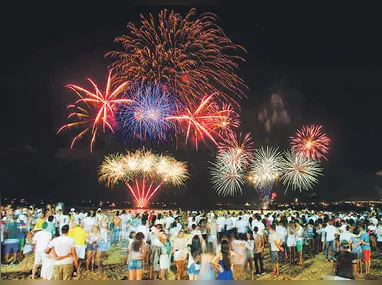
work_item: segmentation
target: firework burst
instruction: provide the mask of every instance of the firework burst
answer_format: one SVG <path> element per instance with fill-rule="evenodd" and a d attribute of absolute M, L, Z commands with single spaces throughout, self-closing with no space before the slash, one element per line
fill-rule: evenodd
<path fill-rule="evenodd" d="M 291 150 L 295 152 L 299 152 L 300 153 L 308 158 L 315 159 L 322 159 L 320 158 L 328 159 L 324 156 L 329 152 L 329 146 L 331 142 L 330 138 L 328 138 L 326 134 L 321 132 L 322 126 L 311 125 L 313 126 L 305 126 L 301 129 L 297 131 L 296 137 L 291 137 Z"/>
<path fill-rule="evenodd" d="M 205 137 L 209 138 L 215 145 L 219 145 L 214 137 L 217 123 L 223 120 L 227 120 L 228 114 L 226 110 L 220 110 L 213 101 L 213 96 L 216 97 L 217 93 L 212 94 L 203 98 L 200 104 L 192 112 L 189 108 L 185 108 L 185 114 L 175 115 L 177 116 L 169 116 L 164 119 L 175 121 L 181 125 L 185 130 L 186 134 L 186 145 L 191 136 L 197 150 L 200 141 L 204 141 Z"/>
<path fill-rule="evenodd" d="M 279 153 L 277 148 L 269 147 L 263 148 L 262 146 L 260 149 L 256 149 L 254 152 L 253 158 L 251 162 L 251 167 L 248 178 L 257 188 L 262 189 L 271 189 L 274 182 L 282 175 L 282 170 L 283 156 Z"/>
<path fill-rule="evenodd" d="M 318 183 L 318 176 L 322 175 L 322 169 L 318 160 L 309 159 L 304 155 L 300 153 L 290 152 L 285 152 L 285 157 L 283 163 L 282 162 L 283 173 L 280 179 L 286 187 L 286 192 L 290 186 L 294 190 L 307 190 L 312 189 L 314 185 Z"/>
<path fill-rule="evenodd" d="M 238 155 L 243 156 L 245 159 L 245 164 L 248 165 L 251 159 L 252 161 L 253 157 L 253 142 L 251 138 L 251 135 L 252 134 L 248 133 L 243 137 L 241 132 L 238 137 L 236 134 L 231 132 L 224 138 L 223 142 L 219 143 L 219 150 L 235 149 L 237 154 Z"/>
<path fill-rule="evenodd" d="M 238 98 L 245 94 L 241 91 L 245 86 L 243 80 L 235 73 L 239 68 L 237 61 L 244 61 L 241 57 L 233 54 L 238 50 L 246 51 L 241 47 L 232 43 L 222 30 L 215 22 L 217 16 L 209 12 L 196 17 L 196 9 L 191 9 L 184 19 L 179 13 L 169 12 L 165 9 L 159 13 L 158 21 L 150 14 L 148 19 L 141 15 L 141 24 L 139 28 L 131 22 L 128 26 L 129 35 L 118 37 L 115 41 L 121 43 L 125 51 L 121 52 L 117 51 L 110 52 L 106 55 L 117 59 L 110 67 L 116 70 L 118 80 L 123 80 L 147 84 L 157 83 L 164 84 L 172 93 L 177 94 L 180 102 L 192 108 L 200 99 L 202 94 L 209 94 L 219 91 L 223 91 L 222 99 L 229 99 L 237 104 L 229 94 L 235 94 Z"/>
<path fill-rule="evenodd" d="M 111 187 L 120 182 L 124 182 L 130 191 L 137 203 L 138 207 L 143 207 L 147 205 L 154 194 L 158 192 L 163 185 L 179 187 L 185 183 L 189 176 L 186 164 L 178 161 L 172 157 L 167 155 L 157 155 L 147 150 L 139 150 L 135 152 L 128 152 L 124 155 L 119 154 L 106 156 L 100 167 L 99 174 L 99 181 Z"/>
<path fill-rule="evenodd" d="M 128 97 L 133 99 L 133 103 L 121 105 L 116 115 L 116 119 L 121 136 L 127 141 L 131 141 L 133 142 L 138 138 L 142 144 L 149 140 L 154 144 L 168 140 L 175 128 L 175 126 L 172 121 L 165 120 L 166 117 L 173 115 L 180 106 L 176 106 L 172 96 L 164 89 L 153 84 L 146 87 L 137 87 L 128 91 Z"/>
<path fill-rule="evenodd" d="M 75 118 L 77 119 L 73 122 L 66 124 L 59 129 L 57 133 L 59 133 L 64 129 L 81 128 L 81 131 L 73 139 L 71 145 L 71 149 L 78 140 L 88 133 L 91 133 L 90 150 L 92 152 L 94 142 L 99 129 L 100 129 L 105 133 L 106 129 L 109 129 L 114 134 L 114 130 L 112 124 L 116 107 L 121 104 L 127 104 L 131 103 L 131 99 L 118 99 L 117 97 L 126 87 L 128 83 L 127 82 L 123 83 L 115 88 L 114 91 L 111 91 L 111 72 L 109 74 L 105 92 L 101 92 L 94 82 L 90 79 L 88 79 L 94 88 L 94 92 L 92 92 L 76 85 L 70 84 L 66 86 L 76 92 L 76 93 L 80 98 L 74 105 L 70 105 L 66 108 L 75 110 L 68 116 L 68 119 Z"/>

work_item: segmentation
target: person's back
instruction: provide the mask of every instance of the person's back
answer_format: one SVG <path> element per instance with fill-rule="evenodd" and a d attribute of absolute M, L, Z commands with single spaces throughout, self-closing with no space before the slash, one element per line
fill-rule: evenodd
<path fill-rule="evenodd" d="M 341 250 L 335 254 L 336 268 L 335 267 L 336 275 L 337 276 L 345 278 L 354 279 L 353 267 L 355 262 L 357 258 L 355 254 L 348 251 Z"/>
<path fill-rule="evenodd" d="M 79 245 L 85 245 L 86 241 L 86 234 L 84 230 L 79 226 L 75 226 L 77 227 L 72 228 L 69 232 L 68 236 L 74 239 L 76 246 Z"/>
<path fill-rule="evenodd" d="M 39 251 L 44 251 L 48 246 L 52 238 L 52 234 L 51 233 L 46 231 L 47 230 L 43 230 L 38 232 L 34 235 L 33 240 L 35 241 L 36 247 L 36 252 Z"/>

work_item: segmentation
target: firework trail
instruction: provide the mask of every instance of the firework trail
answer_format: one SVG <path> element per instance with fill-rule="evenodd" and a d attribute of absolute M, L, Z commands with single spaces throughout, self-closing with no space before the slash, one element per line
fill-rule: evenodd
<path fill-rule="evenodd" d="M 231 132 L 223 139 L 223 142 L 219 143 L 219 149 L 220 151 L 230 149 L 235 149 L 237 153 L 237 155 L 242 156 L 245 158 L 245 165 L 248 165 L 253 158 L 253 152 L 254 148 L 253 145 L 254 143 L 251 138 L 251 134 L 247 133 L 243 138 L 241 132 L 238 137 L 236 134 Z"/>
<path fill-rule="evenodd" d="M 142 145 L 148 140 L 154 144 L 167 141 L 175 131 L 175 126 L 173 122 L 165 119 L 167 117 L 173 115 L 180 106 L 176 106 L 173 97 L 164 89 L 159 86 L 152 85 L 144 87 L 137 87 L 128 91 L 128 97 L 133 99 L 133 103 L 121 105 L 116 115 L 116 119 L 121 137 L 126 141 L 130 141 L 134 142 L 137 138 Z"/>
<path fill-rule="evenodd" d="M 112 124 L 116 107 L 121 104 L 127 104 L 132 103 L 130 99 L 123 98 L 118 99 L 117 97 L 126 87 L 128 83 L 126 82 L 121 84 L 111 91 L 111 72 L 109 74 L 105 92 L 101 92 L 94 82 L 90 79 L 88 79 L 93 86 L 95 92 L 92 92 L 76 85 L 70 84 L 66 86 L 76 92 L 80 99 L 76 101 L 74 105 L 70 105 L 66 108 L 75 110 L 68 116 L 68 119 L 74 118 L 77 119 L 73 122 L 66 124 L 59 129 L 57 133 L 59 133 L 64 129 L 81 128 L 81 131 L 73 138 L 70 149 L 72 149 L 75 143 L 87 133 L 91 133 L 90 152 L 92 152 L 94 143 L 99 129 L 100 129 L 105 133 L 107 128 L 114 134 L 114 130 Z"/>
<path fill-rule="evenodd" d="M 330 138 L 328 138 L 326 134 L 321 132 L 322 126 L 310 125 L 312 126 L 305 126 L 301 129 L 297 131 L 296 137 L 291 137 L 291 150 L 294 152 L 298 152 L 307 157 L 313 159 L 322 159 L 320 158 L 328 159 L 324 156 L 329 152 L 329 145 L 331 142 Z"/>
<path fill-rule="evenodd" d="M 280 179 L 283 184 L 287 187 L 285 193 L 290 186 L 294 190 L 298 189 L 299 191 L 312 189 L 314 185 L 318 183 L 318 176 L 322 175 L 322 169 L 318 160 L 309 159 L 304 155 L 300 153 L 290 152 L 288 151 L 284 153 L 285 157 L 282 165 L 283 173 Z"/>
<path fill-rule="evenodd" d="M 141 15 L 141 22 L 139 27 L 132 23 L 128 25 L 128 35 L 117 37 L 115 41 L 121 44 L 125 51 L 113 51 L 106 54 L 117 60 L 110 66 L 117 71 L 117 80 L 136 82 L 140 84 L 164 84 L 173 94 L 177 94 L 179 102 L 191 108 L 206 94 L 222 92 L 222 99 L 227 99 L 232 103 L 237 104 L 235 98 L 244 96 L 242 89 L 246 87 L 243 81 L 236 73 L 239 68 L 238 61 L 244 61 L 241 57 L 236 55 L 236 51 L 246 51 L 240 46 L 233 44 L 216 23 L 216 15 L 209 12 L 196 17 L 196 9 L 192 8 L 185 17 L 173 11 L 169 12 L 165 9 L 160 12 L 157 21 L 151 13 L 147 18 Z"/>
<path fill-rule="evenodd" d="M 172 157 L 167 155 L 158 155 L 154 154 L 150 151 L 142 149 L 135 152 L 128 152 L 124 155 L 120 154 L 113 154 L 106 156 L 100 167 L 99 174 L 99 181 L 104 182 L 107 186 L 111 187 L 120 182 L 124 182 L 136 201 L 138 207 L 145 207 L 156 193 L 160 190 L 163 185 L 178 187 L 185 183 L 189 176 L 186 164 L 178 161 Z"/>

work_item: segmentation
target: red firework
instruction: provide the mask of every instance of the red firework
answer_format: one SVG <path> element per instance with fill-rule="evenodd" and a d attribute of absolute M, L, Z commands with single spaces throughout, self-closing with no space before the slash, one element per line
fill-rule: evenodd
<path fill-rule="evenodd" d="M 90 143 L 90 152 L 92 152 L 94 142 L 99 128 L 105 133 L 107 128 L 114 134 L 113 123 L 114 125 L 114 110 L 116 105 L 129 103 L 133 100 L 127 99 L 118 99 L 116 98 L 125 88 L 128 82 L 123 83 L 117 87 L 114 91 L 110 91 L 111 83 L 111 71 L 109 74 L 105 92 L 101 92 L 96 85 L 91 79 L 88 79 L 93 86 L 95 91 L 92 92 L 76 85 L 70 84 L 66 86 L 76 92 L 80 99 L 76 101 L 74 105 L 72 104 L 67 107 L 68 109 L 74 108 L 75 110 L 67 118 L 77 117 L 77 121 L 66 124 L 59 129 L 57 133 L 60 133 L 64 128 L 68 129 L 76 127 L 84 128 L 73 139 L 70 147 L 72 150 L 74 143 L 86 134 L 90 132 L 92 137 Z M 80 94 L 81 91 L 84 95 L 84 96 Z"/>
<path fill-rule="evenodd" d="M 226 109 L 222 109 L 218 108 L 217 104 L 212 101 L 212 97 L 218 93 L 214 93 L 206 97 L 204 97 L 201 101 L 200 105 L 192 112 L 189 108 L 185 108 L 185 114 L 174 116 L 169 116 L 164 119 L 178 121 L 186 130 L 186 144 L 187 144 L 189 137 L 192 136 L 195 144 L 196 150 L 198 148 L 199 141 L 204 141 L 204 137 L 208 137 L 215 145 L 218 145 L 214 137 L 218 128 L 219 124 L 224 121 L 229 123 L 229 113 Z"/>
<path fill-rule="evenodd" d="M 330 138 L 324 133 L 321 132 L 322 126 L 312 125 L 310 126 L 304 126 L 302 129 L 298 130 L 295 137 L 290 137 L 291 141 L 291 150 L 294 152 L 298 152 L 307 157 L 313 159 L 319 159 L 323 158 L 327 160 L 325 156 L 329 150 L 329 146 L 331 142 Z"/>

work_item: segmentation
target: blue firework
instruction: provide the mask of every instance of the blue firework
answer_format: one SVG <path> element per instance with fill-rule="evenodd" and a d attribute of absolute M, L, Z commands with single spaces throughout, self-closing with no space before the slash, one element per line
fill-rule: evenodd
<path fill-rule="evenodd" d="M 142 144 L 144 144 L 148 141 L 150 141 L 154 144 L 165 141 L 172 137 L 175 130 L 175 126 L 173 122 L 169 120 L 164 120 L 164 118 L 173 115 L 179 107 L 175 103 L 173 96 L 160 86 L 152 85 L 147 86 L 140 86 L 129 90 L 126 95 L 134 101 L 130 104 L 126 104 L 120 107 L 116 115 L 116 121 L 118 125 L 119 132 L 122 138 L 126 142 L 131 142 L 138 141 Z"/>

